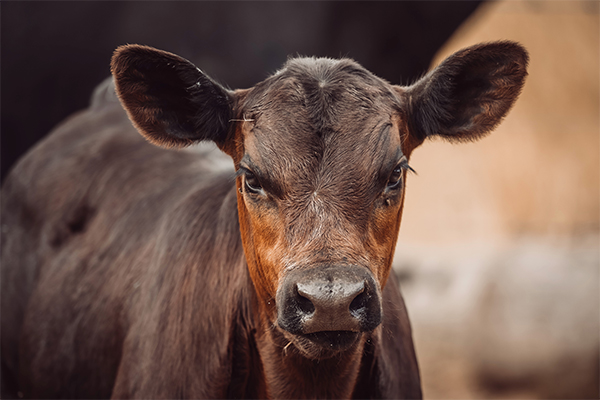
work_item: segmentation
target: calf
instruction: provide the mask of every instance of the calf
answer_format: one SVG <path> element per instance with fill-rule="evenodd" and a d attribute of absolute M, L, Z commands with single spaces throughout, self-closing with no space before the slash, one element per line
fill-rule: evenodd
<path fill-rule="evenodd" d="M 290 59 L 281 70 L 249 90 L 225 90 L 184 58 L 148 47 L 133 45 L 118 48 L 111 63 L 114 80 L 98 88 L 89 108 L 70 118 L 21 160 L 5 183 L 2 194 L 2 391 L 20 391 L 25 397 L 130 398 L 421 398 L 420 380 L 407 313 L 391 265 L 402 213 L 409 156 L 427 137 L 438 135 L 455 142 L 477 139 L 498 124 L 518 96 L 526 76 L 527 52 L 516 43 L 498 42 L 470 47 L 455 54 L 410 87 L 394 86 L 371 74 L 353 61 L 309 58 Z M 164 150 L 192 145 L 209 140 L 232 159 L 223 167 L 221 152 L 204 146 L 192 151 Z M 149 141 L 159 147 L 148 145 L 130 123 Z"/>

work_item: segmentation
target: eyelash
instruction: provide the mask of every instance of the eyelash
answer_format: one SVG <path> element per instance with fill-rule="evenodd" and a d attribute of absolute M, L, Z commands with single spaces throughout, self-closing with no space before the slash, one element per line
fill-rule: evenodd
<path fill-rule="evenodd" d="M 254 174 L 250 171 L 246 170 L 244 174 L 244 186 L 247 191 L 252 194 L 260 194 L 264 192 L 264 191 L 258 180 Z"/>
<path fill-rule="evenodd" d="M 407 164 L 407 160 L 403 157 L 396 167 L 394 169 L 390 175 L 387 182 L 385 192 L 387 192 L 398 189 L 402 186 L 404 169 L 411 172 L 416 173 L 414 169 L 413 169 Z"/>

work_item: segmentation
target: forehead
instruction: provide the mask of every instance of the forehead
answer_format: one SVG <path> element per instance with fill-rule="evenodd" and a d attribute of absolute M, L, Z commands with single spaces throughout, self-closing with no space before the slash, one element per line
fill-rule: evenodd
<path fill-rule="evenodd" d="M 252 125 L 246 128 L 245 141 L 246 154 L 268 158 L 271 163 L 283 158 L 289 163 L 300 157 L 310 157 L 322 152 L 351 153 L 370 151 L 379 152 L 389 139 L 390 126 L 401 108 L 401 100 L 388 83 L 372 74 L 351 60 L 340 60 L 304 58 L 290 60 L 283 69 L 251 90 L 246 99 L 243 109 L 245 117 L 253 120 Z"/>

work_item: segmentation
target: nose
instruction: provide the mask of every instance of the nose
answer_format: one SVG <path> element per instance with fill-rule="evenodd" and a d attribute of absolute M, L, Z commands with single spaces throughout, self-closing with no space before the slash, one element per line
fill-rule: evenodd
<path fill-rule="evenodd" d="M 304 329 L 305 333 L 320 331 L 342 330 L 347 331 L 360 331 L 359 315 L 365 304 L 367 297 L 365 290 L 365 282 L 360 280 L 352 281 L 344 281 L 340 279 L 333 279 L 324 281 L 319 279 L 314 279 L 307 282 L 297 282 L 296 291 L 293 295 L 296 299 L 289 299 L 297 302 L 305 324 Z"/>
<path fill-rule="evenodd" d="M 345 331 L 362 332 L 371 331 L 381 323 L 381 310 L 380 291 L 376 282 L 368 269 L 356 266 L 325 266 L 290 272 L 284 279 L 277 294 L 278 324 L 281 328 L 295 334 L 306 334 L 331 331 Z"/>

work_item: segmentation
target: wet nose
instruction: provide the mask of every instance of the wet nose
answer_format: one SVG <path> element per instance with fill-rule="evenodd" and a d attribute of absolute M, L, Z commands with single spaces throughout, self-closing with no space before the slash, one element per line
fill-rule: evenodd
<path fill-rule="evenodd" d="M 332 266 L 310 269 L 288 274 L 278 292 L 278 324 L 282 328 L 296 334 L 305 334 L 328 331 L 348 331 L 361 332 L 373 330 L 381 321 L 381 303 L 378 287 L 371 273 L 365 268 L 354 266 Z"/>
<path fill-rule="evenodd" d="M 337 330 L 360 331 L 359 321 L 356 317 L 364 305 L 366 298 L 364 281 L 343 281 L 336 279 L 325 282 L 317 280 L 298 283 L 296 290 L 298 298 L 296 300 L 305 314 L 304 318 L 309 326 L 305 326 L 305 331 L 318 331 Z"/>

